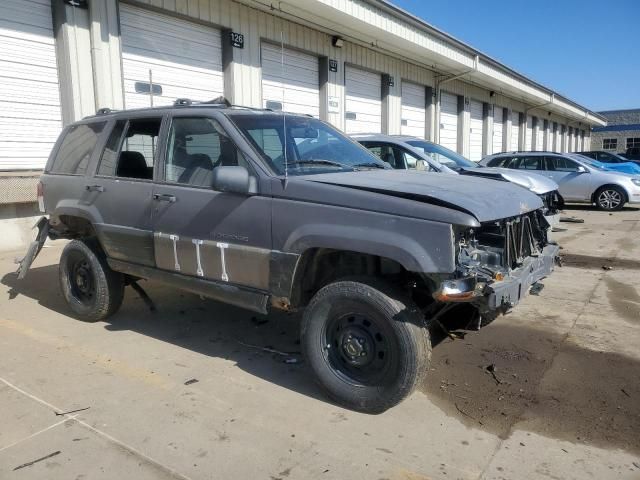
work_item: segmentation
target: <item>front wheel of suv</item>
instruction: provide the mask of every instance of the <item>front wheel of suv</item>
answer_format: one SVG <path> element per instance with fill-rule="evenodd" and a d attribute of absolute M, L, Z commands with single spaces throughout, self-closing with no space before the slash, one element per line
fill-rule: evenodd
<path fill-rule="evenodd" d="M 74 240 L 65 246 L 60 259 L 59 268 L 59 279 L 63 295 L 71 310 L 81 319 L 87 321 L 97 321 L 105 319 L 117 311 L 122 303 L 124 295 L 124 276 L 120 273 L 111 270 L 100 247 L 96 241 L 92 239 Z"/>
<path fill-rule="evenodd" d="M 595 193 L 595 201 L 598 208 L 607 211 L 616 211 L 622 209 L 626 201 L 626 195 L 623 189 L 619 187 L 611 185 L 602 187 Z"/>
<path fill-rule="evenodd" d="M 411 300 L 396 292 L 387 284 L 366 280 L 362 281 L 337 281 L 326 286 L 317 292 L 304 312 L 301 331 L 301 341 L 305 356 L 311 367 L 319 384 L 331 398 L 339 404 L 364 413 L 379 414 L 396 405 L 409 395 L 427 372 L 431 353 L 431 341 L 422 314 Z"/>

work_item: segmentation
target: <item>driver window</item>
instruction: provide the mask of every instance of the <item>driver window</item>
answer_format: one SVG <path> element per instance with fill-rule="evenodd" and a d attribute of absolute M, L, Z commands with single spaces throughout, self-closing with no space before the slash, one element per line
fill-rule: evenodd
<path fill-rule="evenodd" d="M 550 170 L 565 172 L 574 172 L 578 171 L 578 165 L 573 161 L 563 157 L 547 157 L 547 162 Z"/>
<path fill-rule="evenodd" d="M 213 169 L 219 166 L 243 166 L 248 169 L 248 164 L 242 155 L 224 132 L 218 122 L 209 118 L 174 118 L 171 127 L 165 166 L 165 180 L 168 182 L 200 187 L 212 187 Z"/>
<path fill-rule="evenodd" d="M 365 145 L 369 151 L 382 161 L 387 163 L 396 169 L 396 162 L 393 150 L 390 146 L 386 145 Z"/>

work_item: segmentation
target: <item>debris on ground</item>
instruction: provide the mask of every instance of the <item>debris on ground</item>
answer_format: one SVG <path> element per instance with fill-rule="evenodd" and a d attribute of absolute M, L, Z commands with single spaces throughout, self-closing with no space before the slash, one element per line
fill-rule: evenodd
<path fill-rule="evenodd" d="M 300 355 L 300 352 L 285 352 L 277 350 L 269 346 L 262 347 L 257 345 L 250 344 L 240 341 L 238 341 L 239 344 L 249 348 L 260 350 L 270 353 L 272 353 L 283 356 Z"/>
<path fill-rule="evenodd" d="M 257 326 L 260 326 L 265 324 L 268 323 L 268 319 L 266 318 L 259 318 L 255 316 L 254 316 L 252 317 L 251 318 L 251 322 Z"/>
<path fill-rule="evenodd" d="M 612 270 L 613 267 L 612 267 L 608 265 L 602 265 L 602 269 L 607 271 Z"/>
<path fill-rule="evenodd" d="M 625 391 L 626 390 L 622 388 L 621 391 L 623 394 L 630 398 L 630 397 L 629 393 Z"/>
<path fill-rule="evenodd" d="M 199 381 L 198 379 L 193 378 L 189 380 L 185 382 L 184 381 L 184 385 L 190 385 L 196 383 L 200 382 Z"/>
<path fill-rule="evenodd" d="M 37 459 L 30 462 L 25 463 L 14 468 L 13 471 L 14 471 L 27 467 L 31 466 L 37 463 L 48 459 L 58 455 L 62 452 L 60 451 L 56 451 L 52 453 L 43 457 Z"/>
<path fill-rule="evenodd" d="M 571 223 L 584 223 L 584 219 L 579 218 L 575 217 L 560 217 L 560 222 Z"/>
<path fill-rule="evenodd" d="M 58 413 L 60 412 L 54 412 L 56 416 L 62 416 L 66 415 L 83 411 L 87 410 L 91 407 L 83 407 L 85 408 L 81 408 L 69 411 Z"/>
<path fill-rule="evenodd" d="M 491 364 L 486 367 L 485 368 L 486 371 L 490 373 L 496 382 L 498 384 L 502 384 L 502 381 L 498 379 L 495 373 L 496 369 L 496 366 L 493 364 Z"/>

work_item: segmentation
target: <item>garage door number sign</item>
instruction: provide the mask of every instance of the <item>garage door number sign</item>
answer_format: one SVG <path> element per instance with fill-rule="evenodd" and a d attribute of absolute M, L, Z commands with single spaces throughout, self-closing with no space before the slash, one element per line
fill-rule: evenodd
<path fill-rule="evenodd" d="M 230 32 L 230 42 L 232 46 L 233 47 L 243 49 L 244 47 L 244 35 L 239 33 L 234 32 Z"/>

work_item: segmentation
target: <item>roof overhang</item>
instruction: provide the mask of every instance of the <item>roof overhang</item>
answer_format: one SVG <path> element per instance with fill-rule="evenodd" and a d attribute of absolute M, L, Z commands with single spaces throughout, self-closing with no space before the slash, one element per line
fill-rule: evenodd
<path fill-rule="evenodd" d="M 586 126 L 606 126 L 606 118 L 525 77 L 495 60 L 384 0 L 294 0 L 277 2 L 278 7 L 270 6 L 269 11 L 274 14 L 288 16 L 336 35 L 393 54 L 434 71 L 448 76 L 463 75 L 463 80 L 487 89 L 569 118 Z M 255 7 L 266 9 L 266 5 L 256 0 L 248 0 Z"/>

